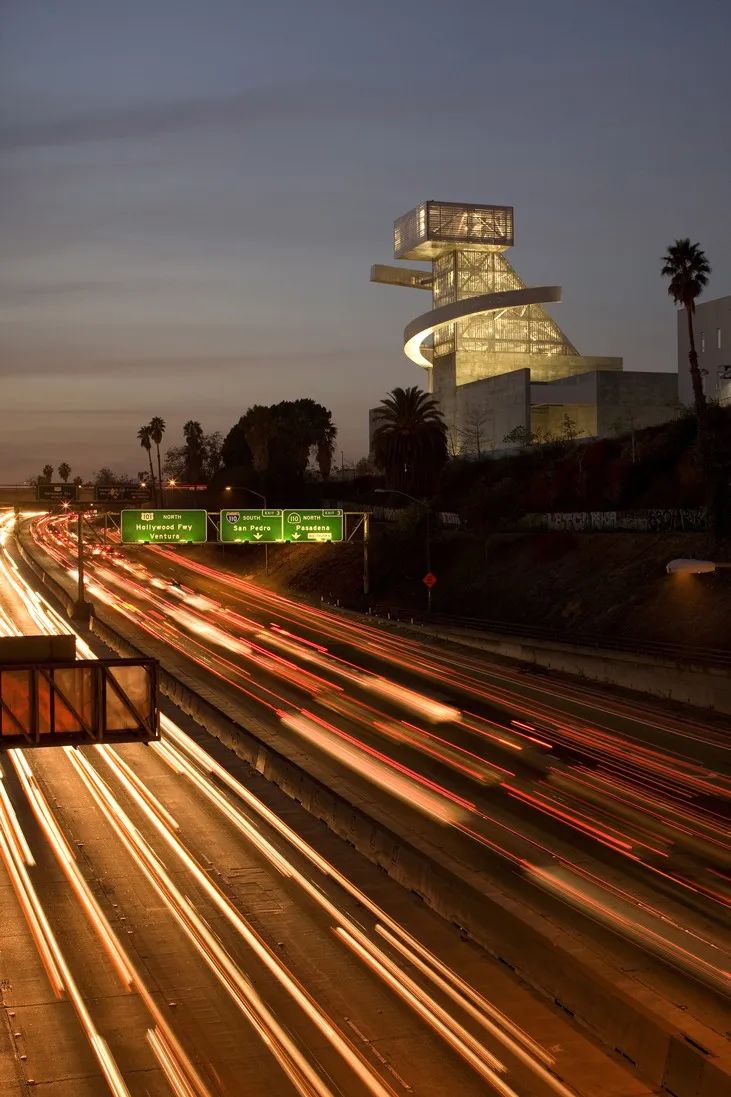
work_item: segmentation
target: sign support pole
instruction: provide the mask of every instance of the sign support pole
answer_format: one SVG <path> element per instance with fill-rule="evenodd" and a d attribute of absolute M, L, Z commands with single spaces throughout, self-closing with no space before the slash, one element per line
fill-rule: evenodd
<path fill-rule="evenodd" d="M 370 514 L 364 511 L 363 518 L 363 594 L 367 597 L 370 593 L 369 547 L 370 531 Z"/>

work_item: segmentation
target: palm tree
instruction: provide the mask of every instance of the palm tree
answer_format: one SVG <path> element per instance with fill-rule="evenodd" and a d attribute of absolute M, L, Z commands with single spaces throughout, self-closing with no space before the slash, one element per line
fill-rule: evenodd
<path fill-rule="evenodd" d="M 61 480 L 65 483 L 67 483 L 71 472 L 71 468 L 66 462 L 62 462 L 58 467 L 58 473 Z"/>
<path fill-rule="evenodd" d="M 664 256 L 661 274 L 669 279 L 668 292 L 676 304 L 684 305 L 687 313 L 689 340 L 689 365 L 693 388 L 695 409 L 699 420 L 703 420 L 706 410 L 706 399 L 695 345 L 693 321 L 695 310 L 695 299 L 699 297 L 707 283 L 711 268 L 705 255 L 698 243 L 692 244 L 689 238 L 677 239 Z"/>
<path fill-rule="evenodd" d="M 184 451 L 184 482 L 197 484 L 201 482 L 203 478 L 204 452 L 204 432 L 199 421 L 190 420 L 184 424 L 183 431 L 185 440 Z"/>
<path fill-rule="evenodd" d="M 151 454 L 151 434 L 149 425 L 145 425 L 138 430 L 137 434 L 141 447 L 146 449 L 148 457 L 150 476 L 151 495 L 154 499 L 154 490 L 155 480 Z"/>
<path fill-rule="evenodd" d="M 50 483 L 52 478 L 53 472 L 53 466 L 49 464 L 45 464 L 43 468 L 42 473 L 45 480 Z"/>
<path fill-rule="evenodd" d="M 436 476 L 447 459 L 446 426 L 436 399 L 415 386 L 406 389 L 396 388 L 382 401 L 377 411 L 377 426 L 373 437 L 374 463 L 385 472 L 388 485 L 401 490 L 427 492 L 432 489 Z"/>
<path fill-rule="evenodd" d="M 163 505 L 162 488 L 162 471 L 160 453 L 160 446 L 166 427 L 165 421 L 159 417 L 153 417 L 149 424 L 150 437 L 156 448 L 158 473 L 159 493 L 159 502 L 161 506 Z"/>

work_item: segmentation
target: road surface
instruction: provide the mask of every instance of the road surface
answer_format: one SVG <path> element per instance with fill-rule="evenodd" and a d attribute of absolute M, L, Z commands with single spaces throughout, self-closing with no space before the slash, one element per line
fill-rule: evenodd
<path fill-rule="evenodd" d="M 44 1091 L 65 1097 L 103 1094 L 249 1095 L 476 1094 L 630 1097 L 648 1092 L 621 1064 L 604 1055 L 565 1019 L 512 980 L 506 972 L 261 779 L 257 779 L 202 733 L 193 736 L 166 716 L 161 744 L 6 752 L 0 785 L 0 858 L 4 862 L 2 976 L 6 1045 L 0 1060 L 2 1093 Z M 68 631 L 68 624 L 25 585 L 4 545 L 0 557 L 0 633 Z"/>

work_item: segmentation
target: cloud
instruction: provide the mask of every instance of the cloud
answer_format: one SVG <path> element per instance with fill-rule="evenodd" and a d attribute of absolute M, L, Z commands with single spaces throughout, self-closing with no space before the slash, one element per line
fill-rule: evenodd
<path fill-rule="evenodd" d="M 423 116 L 423 105 L 419 97 L 400 90 L 394 100 L 395 91 L 385 87 L 373 88 L 358 87 L 346 81 L 334 81 L 326 83 L 306 83 L 255 88 L 225 96 L 188 98 L 180 101 L 151 102 L 62 117 L 0 125 L 0 149 L 7 151 L 71 146 L 90 143 L 152 138 L 194 129 L 243 128 L 260 124 L 303 120 L 310 123 L 319 120 L 381 121 L 390 117 L 403 119 L 404 114 Z M 447 105 L 443 95 L 437 109 Z"/>
<path fill-rule="evenodd" d="M 228 374 L 234 371 L 265 370 L 273 376 L 281 369 L 290 370 L 294 367 L 298 370 L 355 361 L 359 363 L 378 353 L 380 348 L 369 349 L 360 344 L 355 348 L 297 348 L 266 351 L 234 355 L 163 355 L 151 357 L 108 358 L 89 354 L 84 358 L 79 354 L 27 355 L 16 356 L 0 362 L 0 376 L 7 378 L 32 376 L 36 378 L 45 376 L 76 377 L 88 375 L 98 381 L 111 379 L 118 374 L 143 374 L 150 378 L 184 374 L 202 379 L 217 371 L 221 374 Z"/>

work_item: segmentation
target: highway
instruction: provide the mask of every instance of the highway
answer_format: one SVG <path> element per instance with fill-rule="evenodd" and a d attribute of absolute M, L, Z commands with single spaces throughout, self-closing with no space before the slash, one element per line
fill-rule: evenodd
<path fill-rule="evenodd" d="M 438 828 L 440 843 L 492 873 L 524 899 L 528 882 L 536 907 L 553 912 L 556 901 L 569 906 L 580 929 L 602 942 L 608 931 L 642 953 L 646 978 L 664 993 L 675 994 L 705 1017 L 715 1006 L 704 990 L 723 996 L 730 990 L 731 837 L 728 824 L 731 795 L 731 747 L 721 725 L 677 716 L 656 706 L 632 704 L 588 687 L 555 686 L 466 652 L 394 635 L 332 613 L 302 605 L 169 549 L 157 548 L 89 559 L 90 593 L 167 644 L 204 674 L 215 677 L 251 717 L 324 753 L 361 783 L 365 777 L 383 793 L 401 799 L 404 811 L 420 813 L 420 826 Z M 74 543 L 62 519 L 39 523 L 37 534 L 65 567 L 73 571 Z"/>
<path fill-rule="evenodd" d="M 262 779 L 256 777 L 201 732 L 194 734 L 165 716 L 160 744 L 6 752 L 0 784 L 0 858 L 4 864 L 2 963 L 3 1004 L 7 1023 L 0 1069 L 4 1093 L 25 1093 L 32 1083 L 60 1095 L 114 1094 L 239 1095 L 479 1094 L 632 1097 L 650 1092 L 620 1063 L 606 1056 L 557 1011 L 533 996 L 506 972 Z M 0 530 L 0 633 L 68 632 L 69 626 L 23 579 L 5 542 L 11 523 L 6 516 Z M 90 658 L 94 653 L 79 636 L 78 653 Z M 113 570 L 91 559 L 90 571 Z"/>
<path fill-rule="evenodd" d="M 576 933 L 635 972 L 654 990 L 725 1032 L 731 965 L 731 812 L 731 747 L 723 726 L 593 690 L 523 674 L 466 651 L 390 633 L 362 622 L 293 601 L 169 548 L 104 551 L 88 560 L 89 593 L 174 650 L 199 674 L 212 679 L 249 717 L 328 761 L 364 793 L 392 800 L 406 829 L 418 828 L 454 858 L 488 874 L 508 894 Z M 33 531 L 43 546 L 73 575 L 76 546 L 67 519 L 40 520 Z"/>

